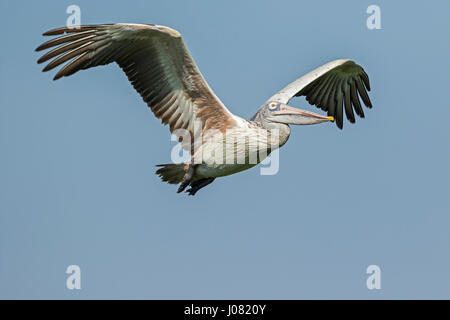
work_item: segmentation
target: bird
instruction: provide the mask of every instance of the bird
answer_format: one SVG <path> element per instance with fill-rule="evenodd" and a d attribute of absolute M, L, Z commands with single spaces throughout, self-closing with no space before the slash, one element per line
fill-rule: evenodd
<path fill-rule="evenodd" d="M 361 118 L 365 117 L 360 98 L 367 108 L 373 108 L 367 92 L 370 91 L 369 77 L 362 67 L 349 59 L 338 59 L 321 66 L 292 82 L 269 98 L 250 119 L 246 120 L 230 112 L 213 92 L 200 72 L 179 32 L 169 27 L 152 24 L 113 23 L 109 24 L 66 26 L 46 31 L 42 36 L 56 36 L 37 47 L 36 52 L 52 48 L 38 59 L 38 64 L 50 61 L 42 71 L 48 71 L 61 66 L 53 80 L 69 76 L 79 71 L 115 62 L 124 72 L 135 89 L 154 114 L 164 125 L 168 125 L 172 134 L 177 137 L 183 150 L 187 152 L 190 159 L 184 162 L 159 164 L 156 173 L 164 182 L 179 185 L 177 193 L 185 191 L 189 195 L 195 195 L 199 190 L 212 183 L 215 179 L 249 169 L 261 162 L 274 150 L 284 145 L 290 136 L 290 125 L 309 125 L 333 121 L 339 129 L 343 129 L 344 113 L 350 123 L 355 123 L 355 114 Z M 304 95 L 307 102 L 323 110 L 325 115 L 288 106 L 290 99 Z"/>

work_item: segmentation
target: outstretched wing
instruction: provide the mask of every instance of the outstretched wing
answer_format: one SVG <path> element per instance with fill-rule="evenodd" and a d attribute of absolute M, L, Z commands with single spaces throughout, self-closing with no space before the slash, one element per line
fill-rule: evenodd
<path fill-rule="evenodd" d="M 42 34 L 46 36 L 62 35 L 42 44 L 35 51 L 56 47 L 42 56 L 37 63 L 42 63 L 52 59 L 42 71 L 47 71 L 64 64 L 62 68 L 55 75 L 54 80 L 74 74 L 80 70 L 115 62 L 123 69 L 132 85 L 163 124 L 169 124 L 171 132 L 180 136 L 181 129 L 186 129 L 192 137 L 203 130 L 213 129 L 224 130 L 235 125 L 235 119 L 213 92 L 204 79 L 192 58 L 179 32 L 167 27 L 155 25 L 127 24 L 105 24 L 103 25 L 90 25 L 75 27 L 65 27 L 52 30 Z M 185 148 L 193 153 L 192 144 L 183 144 Z"/>
<path fill-rule="evenodd" d="M 295 96 L 306 96 L 307 101 L 327 112 L 328 116 L 334 116 L 337 125 L 341 130 L 343 126 L 343 108 L 347 118 L 353 124 L 355 121 L 354 111 L 359 117 L 364 118 L 364 113 L 359 98 L 360 97 L 367 108 L 373 108 L 367 92 L 371 90 L 368 76 L 362 67 L 350 60 L 344 59 L 340 59 L 328 63 L 316 69 L 293 82 L 273 96 L 267 101 L 276 101 L 284 103 L 288 103 L 291 98 Z"/>

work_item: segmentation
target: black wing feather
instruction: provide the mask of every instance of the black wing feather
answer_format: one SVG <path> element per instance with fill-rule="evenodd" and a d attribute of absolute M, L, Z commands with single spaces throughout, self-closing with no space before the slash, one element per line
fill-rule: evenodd
<path fill-rule="evenodd" d="M 342 130 L 343 124 L 343 111 L 344 107 L 347 119 L 352 123 L 356 122 L 354 113 L 364 119 L 364 113 L 359 99 L 360 97 L 366 107 L 371 108 L 373 107 L 367 92 L 371 90 L 368 76 L 362 67 L 352 61 L 348 61 L 327 72 L 310 83 L 298 92 L 295 96 L 305 96 L 307 101 L 327 112 L 329 116 L 334 116 L 338 127 Z"/>

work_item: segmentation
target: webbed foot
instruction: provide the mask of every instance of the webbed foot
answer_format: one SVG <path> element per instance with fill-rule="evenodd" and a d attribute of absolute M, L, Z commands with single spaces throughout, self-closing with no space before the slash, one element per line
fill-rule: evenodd
<path fill-rule="evenodd" d="M 203 179 L 197 180 L 193 182 L 190 183 L 190 187 L 186 192 L 193 196 L 194 195 L 195 195 L 197 191 L 213 182 L 216 179 L 214 178 L 205 178 Z"/>

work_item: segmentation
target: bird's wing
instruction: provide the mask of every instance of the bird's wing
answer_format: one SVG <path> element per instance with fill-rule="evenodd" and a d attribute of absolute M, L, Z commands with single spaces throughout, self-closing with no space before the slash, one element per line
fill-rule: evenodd
<path fill-rule="evenodd" d="M 369 79 L 363 68 L 351 60 L 343 59 L 339 59 L 328 63 L 312 71 L 291 83 L 268 100 L 286 103 L 295 96 L 306 96 L 306 100 L 311 104 L 316 106 L 327 112 L 329 116 L 334 116 L 337 125 L 341 130 L 343 126 L 343 108 L 347 118 L 351 123 L 355 122 L 354 110 L 359 117 L 364 118 L 364 113 L 359 99 L 359 95 L 363 102 L 368 108 L 372 107 L 367 91 L 370 91 Z"/>
<path fill-rule="evenodd" d="M 42 71 L 47 71 L 64 64 L 62 68 L 55 75 L 54 80 L 71 75 L 80 70 L 116 62 L 126 74 L 132 85 L 163 124 L 169 124 L 171 132 L 179 136 L 181 131 L 176 129 L 186 129 L 192 137 L 203 130 L 214 129 L 223 131 L 235 125 L 235 118 L 222 103 L 210 88 L 199 71 L 179 32 L 167 27 L 155 25 L 125 24 L 107 24 L 103 25 L 90 25 L 75 27 L 66 27 L 50 30 L 42 35 L 47 36 L 61 35 L 40 45 L 35 51 L 56 47 L 42 56 L 38 61 L 39 64 L 52 59 Z M 193 153 L 192 144 L 184 143 L 183 147 Z"/>

